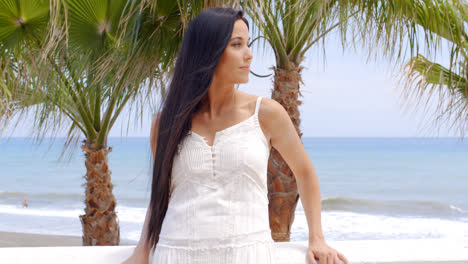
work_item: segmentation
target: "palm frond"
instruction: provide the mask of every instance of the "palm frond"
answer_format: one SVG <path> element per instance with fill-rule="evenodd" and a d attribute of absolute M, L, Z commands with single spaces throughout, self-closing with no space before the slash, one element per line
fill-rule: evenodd
<path fill-rule="evenodd" d="M 369 1 L 359 0 L 353 0 L 349 1 L 338 1 L 337 5 L 339 9 L 348 10 L 347 12 L 341 12 L 339 16 L 352 24 L 353 32 L 358 32 L 359 38 L 352 38 L 354 46 L 358 42 L 362 42 L 363 45 L 368 48 L 369 55 L 374 54 L 377 59 L 383 55 L 397 62 L 396 66 L 401 63 L 405 62 L 406 56 L 416 56 L 423 47 L 430 51 L 436 51 L 440 45 L 442 39 L 457 43 L 461 43 L 466 38 L 464 26 L 460 17 L 460 13 L 454 3 L 462 4 L 459 0 L 450 1 L 446 0 L 422 1 L 408 1 L 404 0 L 384 1 L 373 0 Z M 349 12 L 357 11 L 359 14 L 347 19 Z M 341 28 L 340 32 L 343 37 L 347 33 Z M 410 52 L 406 54 L 408 47 Z"/>
<path fill-rule="evenodd" d="M 27 111 L 34 111 L 35 131 L 38 137 L 44 135 L 45 131 L 58 130 L 64 123 L 64 119 L 70 121 L 71 127 L 68 134 L 69 139 L 75 138 L 76 131 L 81 131 L 89 143 L 94 144 L 97 148 L 106 147 L 108 134 L 118 117 L 129 103 L 137 105 L 140 112 L 155 90 L 163 91 L 168 78 L 171 73 L 187 22 L 205 8 L 220 5 L 235 5 L 236 1 L 197 1 L 139 0 L 135 1 L 67 0 L 51 0 L 46 13 L 47 26 L 36 32 L 24 30 L 24 37 L 11 37 L 15 34 L 1 34 L 0 45 L 5 46 L 9 40 L 18 51 L 2 52 L 3 58 L 9 58 L 12 62 L 1 66 L 6 69 L 9 77 L 1 83 L 12 94 L 8 109 L 10 114 L 23 114 Z M 18 16 L 27 1 L 1 0 L 10 12 L 0 12 L 0 32 L 11 32 L 11 17 Z M 8 17 L 10 24 L 2 23 L 2 17 Z"/>
<path fill-rule="evenodd" d="M 468 85 L 466 77 L 468 72 L 466 61 L 465 59 L 456 64 L 456 68 L 447 68 L 440 64 L 431 61 L 420 54 L 410 60 L 405 66 L 404 76 L 401 77 L 402 87 L 402 97 L 405 103 L 410 103 L 417 100 L 417 107 L 425 106 L 426 110 L 431 98 L 437 98 L 439 101 L 437 105 L 435 117 L 433 123 L 440 126 L 450 120 L 454 120 L 448 127 L 457 129 L 462 138 L 468 129 Z"/>
<path fill-rule="evenodd" d="M 348 1 L 326 0 L 304 1 L 252 0 L 243 2 L 243 7 L 258 26 L 261 32 L 272 46 L 277 56 L 278 67 L 288 68 L 288 61 L 299 63 L 307 51 L 321 40 L 325 43 L 326 38 L 335 28 L 339 29 L 344 48 L 347 44 L 347 36 L 350 32 L 354 46 L 359 41 L 368 48 L 369 54 L 373 54 L 377 57 L 383 55 L 394 59 L 398 62 L 404 62 L 406 48 L 410 49 L 411 54 L 416 55 L 423 42 L 430 51 L 437 47 L 441 38 L 452 40 L 461 44 L 464 28 L 459 18 L 459 12 L 451 1 L 443 0 L 430 1 L 384 0 L 352 0 Z M 456 0 L 452 2 L 461 3 Z"/>
<path fill-rule="evenodd" d="M 35 40 L 35 38 L 41 34 L 47 25 L 49 15 L 48 2 L 41 0 L 30 0 L 24 3 L 26 1 L 12 0 L 0 0 L 0 40 L 2 48 L 5 48 L 11 50 L 19 47 L 18 46 L 20 42 Z"/>

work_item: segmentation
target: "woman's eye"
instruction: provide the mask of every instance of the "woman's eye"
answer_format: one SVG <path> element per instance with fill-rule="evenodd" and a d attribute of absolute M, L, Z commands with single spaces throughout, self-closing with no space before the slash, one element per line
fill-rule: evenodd
<path fill-rule="evenodd" d="M 234 43 L 233 46 L 240 46 L 240 43 Z"/>

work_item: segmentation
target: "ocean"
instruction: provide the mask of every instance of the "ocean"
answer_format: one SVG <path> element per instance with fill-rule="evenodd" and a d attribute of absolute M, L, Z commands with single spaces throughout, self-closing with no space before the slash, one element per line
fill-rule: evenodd
<path fill-rule="evenodd" d="M 320 183 L 322 202 L 322 226 L 326 240 L 383 240 L 387 239 L 468 238 L 468 140 L 462 141 L 456 138 L 311 138 L 303 137 L 302 141 L 315 168 Z M 79 146 L 71 151 L 72 156 L 58 159 L 63 148 L 64 139 L 45 139 L 40 145 L 27 138 L 11 138 L 0 140 L 0 231 L 82 236 L 79 215 L 84 213 L 84 156 Z M 136 244 L 139 238 L 150 194 L 151 154 L 148 138 L 110 138 L 108 145 L 114 149 L 109 155 L 109 160 L 121 231 L 121 241 Z M 300 202 L 297 207 L 291 233 L 291 241 L 308 241 L 308 225 Z M 22 207 L 23 196 L 27 198 L 29 205 L 26 209 Z"/>

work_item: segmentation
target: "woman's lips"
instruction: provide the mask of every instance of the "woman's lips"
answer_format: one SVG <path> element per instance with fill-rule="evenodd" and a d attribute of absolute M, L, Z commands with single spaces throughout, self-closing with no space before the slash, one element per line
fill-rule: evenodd
<path fill-rule="evenodd" d="M 240 67 L 241 69 L 246 71 L 250 71 L 250 67 Z"/>

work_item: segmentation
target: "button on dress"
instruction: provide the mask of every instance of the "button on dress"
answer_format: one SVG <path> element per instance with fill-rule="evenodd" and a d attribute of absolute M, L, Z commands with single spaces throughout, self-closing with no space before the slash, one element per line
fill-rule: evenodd
<path fill-rule="evenodd" d="M 258 113 L 262 96 L 258 97 L 254 114 L 241 122 L 217 132 L 212 146 L 208 145 L 205 138 L 192 131 L 180 143 L 173 161 L 171 191 L 167 212 L 163 221 L 159 239 L 155 250 L 150 252 L 150 264 L 225 264 L 229 263 L 250 264 L 275 264 L 274 246 L 269 225 L 267 177 L 267 169 L 269 154 L 269 144 L 259 125 Z"/>

